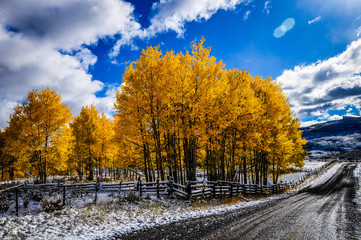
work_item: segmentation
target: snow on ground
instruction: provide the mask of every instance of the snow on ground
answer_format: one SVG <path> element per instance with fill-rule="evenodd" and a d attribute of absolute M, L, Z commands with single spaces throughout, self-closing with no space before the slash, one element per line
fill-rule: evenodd
<path fill-rule="evenodd" d="M 271 197 L 255 201 L 245 202 L 241 202 L 234 204 L 224 204 L 208 207 L 201 205 L 193 205 L 188 202 L 174 199 L 165 199 L 159 200 L 154 198 L 148 199 L 144 199 L 137 204 L 123 203 L 109 201 L 108 195 L 102 195 L 99 205 L 87 204 L 83 207 L 77 208 L 75 205 L 59 212 L 51 213 L 40 212 L 34 215 L 26 215 L 17 217 L 11 216 L 0 217 L 0 239 L 89 239 L 104 238 L 122 234 L 141 229 L 146 229 L 156 226 L 191 218 L 199 218 L 199 217 L 222 213 L 262 203 L 279 197 Z"/>
<path fill-rule="evenodd" d="M 306 173 L 304 172 L 295 172 L 297 173 L 286 174 L 280 177 L 279 181 L 282 182 L 287 182 L 298 179 L 304 175 Z"/>
<path fill-rule="evenodd" d="M 312 150 L 308 151 L 310 152 L 309 158 L 312 159 L 319 159 L 326 156 L 330 154 L 330 152 L 329 151 L 325 151 L 318 149 L 316 150 Z"/>
<path fill-rule="evenodd" d="M 299 172 L 288 174 L 283 175 L 280 179 L 280 182 L 287 182 L 298 179 L 304 175 L 305 175 L 307 171 L 315 170 L 315 169 L 319 168 L 328 163 L 329 162 L 321 161 L 315 161 L 305 160 L 304 163 L 305 163 L 304 168 L 302 172 Z"/>
<path fill-rule="evenodd" d="M 344 163 L 336 163 L 336 164 L 332 166 L 329 170 L 325 172 L 320 176 L 312 181 L 308 186 L 313 187 L 320 185 L 324 183 L 331 178 Z"/>
<path fill-rule="evenodd" d="M 305 160 L 304 163 L 305 163 L 304 168 L 305 171 L 308 171 L 313 170 L 319 168 L 328 163 L 329 162 L 321 161 L 313 161 Z"/>
<path fill-rule="evenodd" d="M 361 143 L 360 141 L 361 137 L 361 133 L 354 133 L 352 134 L 344 135 L 324 136 L 316 137 L 308 139 L 309 143 L 313 145 L 312 149 L 318 149 L 316 150 L 311 151 L 311 155 L 314 157 L 318 157 L 322 156 L 323 153 L 330 153 L 330 151 L 351 151 L 357 149 L 361 147 Z"/>
<path fill-rule="evenodd" d="M 98 199 L 98 205 L 91 204 L 93 200 L 91 196 L 73 201 L 71 205 L 60 211 L 49 213 L 35 210 L 40 206 L 31 206 L 31 213 L 26 213 L 20 212 L 19 218 L 12 215 L 0 215 L 0 239 L 96 239 L 114 236 L 141 229 L 145 229 L 190 218 L 197 218 L 210 215 L 224 213 L 230 211 L 260 204 L 271 200 L 284 198 L 285 194 L 248 202 L 240 201 L 234 204 L 220 203 L 206 205 L 195 202 L 185 201 L 174 199 L 157 199 L 154 197 L 143 197 L 142 201 L 130 203 L 124 200 L 124 197 L 114 194 L 100 193 Z M 343 164 L 335 164 L 331 169 L 308 184 L 315 185 L 327 181 L 337 170 Z M 210 200 L 214 202 L 218 200 Z"/>

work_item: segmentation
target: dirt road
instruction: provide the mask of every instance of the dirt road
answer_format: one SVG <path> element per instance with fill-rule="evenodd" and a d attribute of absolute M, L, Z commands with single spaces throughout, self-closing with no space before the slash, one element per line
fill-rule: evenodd
<path fill-rule="evenodd" d="M 312 188 L 305 189 L 301 192 L 286 196 L 282 199 L 273 200 L 254 206 L 223 214 L 196 219 L 192 219 L 181 222 L 169 224 L 144 231 L 140 231 L 123 236 L 117 239 L 361 239 L 361 213 L 354 202 L 355 193 L 357 186 L 357 179 L 352 175 L 356 164 L 344 164 L 332 178 L 322 185 Z"/>

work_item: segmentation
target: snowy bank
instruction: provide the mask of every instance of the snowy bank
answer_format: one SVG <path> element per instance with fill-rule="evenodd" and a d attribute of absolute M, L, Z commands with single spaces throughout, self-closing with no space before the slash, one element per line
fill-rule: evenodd
<path fill-rule="evenodd" d="M 94 239 L 105 238 L 138 230 L 151 228 L 157 226 L 192 218 L 197 218 L 210 215 L 219 214 L 260 204 L 269 201 L 277 199 L 281 199 L 289 195 L 284 194 L 247 202 L 239 200 L 238 202 L 230 204 L 216 202 L 219 200 L 211 200 L 209 204 L 186 201 L 174 199 L 157 199 L 153 197 L 145 197 L 139 202 L 133 202 L 125 201 L 123 195 L 104 193 L 100 193 L 98 199 L 98 205 L 92 205 L 93 197 L 89 197 L 73 201 L 71 205 L 62 210 L 51 213 L 36 211 L 38 206 L 30 206 L 31 210 L 27 213 L 20 213 L 19 218 L 12 215 L 0 215 L 0 239 Z M 307 184 L 313 186 L 327 181 L 337 170 L 343 164 L 336 164 L 319 177 Z"/>
<path fill-rule="evenodd" d="M 190 202 L 173 199 L 164 199 L 160 200 L 153 198 L 144 199 L 138 203 L 121 203 L 114 201 L 109 201 L 109 197 L 104 195 L 98 205 L 87 204 L 83 207 L 79 208 L 73 206 L 54 213 L 47 213 L 43 212 L 36 214 L 16 217 L 12 216 L 0 217 L 0 239 L 86 239 L 106 238 L 116 235 L 121 235 L 130 232 L 142 229 L 147 229 L 156 226 L 192 218 L 197 218 L 205 216 L 223 213 L 237 209 L 253 206 L 274 199 L 280 198 L 280 196 L 267 198 L 255 201 L 245 202 L 239 202 L 235 204 L 220 204 L 207 207 L 203 204 L 190 204 Z"/>
<path fill-rule="evenodd" d="M 305 163 L 304 166 L 303 171 L 297 172 L 296 173 L 286 174 L 281 177 L 280 177 L 279 181 L 282 182 L 287 182 L 299 179 L 309 171 L 310 171 L 321 168 L 324 165 L 329 163 L 325 161 L 315 161 L 305 160 L 304 163 Z"/>
<path fill-rule="evenodd" d="M 311 182 L 308 186 L 310 187 L 314 187 L 322 184 L 329 180 L 338 170 L 344 163 L 338 163 L 334 165 L 333 165 L 329 170 L 324 172 L 323 174 Z"/>

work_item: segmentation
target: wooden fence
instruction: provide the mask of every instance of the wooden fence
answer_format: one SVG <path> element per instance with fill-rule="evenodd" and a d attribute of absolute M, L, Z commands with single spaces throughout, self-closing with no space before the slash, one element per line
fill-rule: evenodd
<path fill-rule="evenodd" d="M 238 182 L 222 181 L 187 181 L 185 185 L 174 182 L 172 178 L 168 177 L 168 181 L 142 182 L 140 178 L 136 181 L 132 182 L 106 183 L 98 182 L 92 183 L 70 184 L 65 184 L 60 182 L 48 184 L 29 184 L 26 182 L 22 184 L 0 191 L 0 194 L 7 193 L 14 193 L 15 209 L 17 215 L 19 208 L 19 194 L 25 193 L 29 190 L 34 189 L 39 189 L 40 191 L 51 190 L 61 193 L 64 206 L 65 204 L 67 196 L 66 192 L 77 190 L 81 193 L 94 193 L 94 202 L 96 205 L 98 193 L 102 192 L 113 192 L 117 193 L 128 192 L 136 192 L 141 196 L 145 194 L 151 195 L 155 195 L 159 198 L 165 195 L 169 196 L 173 194 L 179 197 L 186 199 L 201 197 L 215 197 L 223 195 L 231 197 L 240 193 L 245 194 L 273 194 L 285 191 L 287 189 L 291 189 L 304 182 L 307 177 L 317 174 L 325 170 L 326 167 L 332 163 L 331 162 L 321 167 L 305 173 L 298 179 L 283 183 L 267 185 L 247 184 L 242 184 Z"/>

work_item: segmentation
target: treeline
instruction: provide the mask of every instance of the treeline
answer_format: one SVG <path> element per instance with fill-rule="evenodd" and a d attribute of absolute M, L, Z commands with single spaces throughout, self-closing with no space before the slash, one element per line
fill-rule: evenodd
<path fill-rule="evenodd" d="M 271 178 L 275 183 L 281 174 L 288 173 L 303 165 L 305 140 L 301 138 L 297 117 L 291 112 L 286 95 L 282 91 L 280 85 L 269 78 L 253 77 L 246 71 L 224 69 L 224 64 L 210 55 L 210 49 L 203 47 L 203 39 L 198 43 L 193 43 L 191 52 L 176 54 L 172 51 L 162 54 L 158 47 L 147 47 L 137 61 L 128 66 L 123 76 L 123 83 L 116 96 L 114 121 L 99 113 L 93 105 L 83 107 L 79 115 L 73 118 L 69 108 L 61 102 L 61 96 L 48 89 L 30 92 L 24 102 L 16 107 L 10 117 L 9 125 L 0 134 L 0 151 L 1 179 L 37 175 L 41 181 L 46 182 L 48 175 L 77 175 L 92 180 L 95 174 L 101 176 L 109 175 L 113 177 L 122 169 L 142 170 L 146 181 L 152 181 L 159 177 L 162 181 L 167 175 L 171 175 L 175 181 L 183 183 L 187 180 L 195 180 L 198 171 L 207 176 L 208 180 L 227 180 L 257 183 L 266 183 Z"/>
<path fill-rule="evenodd" d="M 119 162 L 119 158 L 116 158 L 118 149 L 113 141 L 114 137 L 114 123 L 103 114 L 99 114 L 94 105 L 85 106 L 81 110 L 80 114 L 73 119 L 70 108 L 61 102 L 61 96 L 47 88 L 39 92 L 36 90 L 29 92 L 27 97 L 22 104 L 17 105 L 10 117 L 9 126 L 5 130 L 0 132 L 0 154 L 1 180 L 17 177 L 22 177 L 37 176 L 41 182 L 47 182 L 47 175 L 78 175 L 81 180 L 84 176 L 89 180 L 94 180 L 94 171 L 97 176 L 109 176 L 116 173 L 119 178 L 119 168 L 126 167 Z"/>

